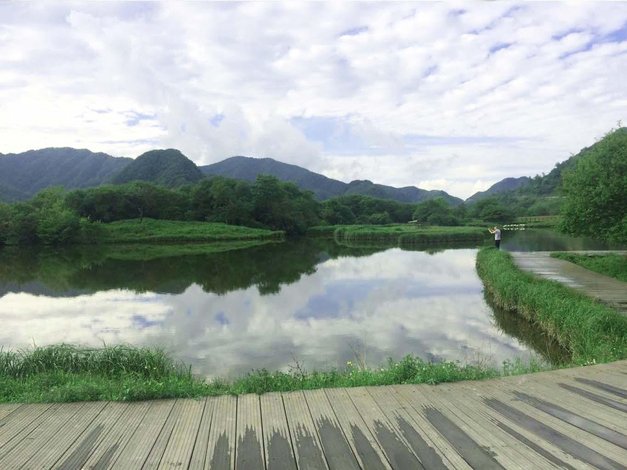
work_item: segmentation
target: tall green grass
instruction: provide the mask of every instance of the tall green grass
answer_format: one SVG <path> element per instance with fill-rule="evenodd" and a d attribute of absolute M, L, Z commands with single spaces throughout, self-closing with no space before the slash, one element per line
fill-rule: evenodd
<path fill-rule="evenodd" d="M 455 362 L 430 363 L 412 355 L 398 361 L 389 360 L 384 366 L 375 368 L 357 367 L 348 362 L 344 369 L 308 372 L 297 366 L 289 372 L 257 370 L 233 381 L 219 380 L 208 382 L 192 375 L 188 367 L 171 359 L 163 350 L 122 346 L 91 349 L 67 345 L 55 345 L 15 352 L 0 351 L 0 402 L 60 402 L 106 400 L 125 401 L 170 398 L 185 398 L 229 394 L 238 394 L 301 390 L 321 388 L 414 383 L 436 383 L 488 378 L 538 370 L 539 364 L 505 363 L 502 370 L 480 364 L 461 365 Z"/>
<path fill-rule="evenodd" d="M 627 255 L 613 254 L 606 254 L 602 255 L 594 254 L 580 254 L 564 252 L 554 252 L 550 256 L 574 263 L 592 271 L 615 278 L 627 283 Z"/>
<path fill-rule="evenodd" d="M 283 239 L 284 232 L 216 223 L 188 221 L 158 220 L 146 218 L 142 220 L 136 219 L 113 222 L 105 224 L 100 224 L 98 241 L 105 243 L 127 244 L 132 243 L 162 243 L 195 242 L 236 241 L 249 240 L 270 240 Z"/>
<path fill-rule="evenodd" d="M 485 248 L 479 251 L 477 258 L 477 270 L 487 290 L 500 307 L 517 312 L 529 320 L 539 325 L 544 331 L 572 353 L 572 359 L 575 364 L 605 362 L 627 358 L 627 318 L 615 310 L 557 282 L 536 277 L 517 268 L 509 254 L 490 248 Z"/>

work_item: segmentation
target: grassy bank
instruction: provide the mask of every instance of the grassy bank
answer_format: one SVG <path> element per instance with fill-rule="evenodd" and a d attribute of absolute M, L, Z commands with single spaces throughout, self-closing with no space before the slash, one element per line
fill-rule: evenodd
<path fill-rule="evenodd" d="M 358 368 L 349 363 L 344 370 L 333 370 L 325 372 L 306 372 L 300 369 L 289 373 L 281 372 L 256 371 L 234 381 L 219 380 L 208 382 L 193 376 L 188 368 L 174 361 L 160 350 L 119 346 L 88 349 L 65 345 L 56 345 L 17 352 L 0 351 L 0 402 L 60 402 L 105 400 L 126 401 L 167 398 L 175 398 L 301 390 L 321 388 L 414 383 L 436 383 L 488 378 L 531 371 L 535 365 L 505 364 L 502 370 L 476 365 L 462 365 L 453 362 L 427 363 L 416 357 L 408 356 L 398 362 L 390 361 L 384 366 L 374 369 Z"/>
<path fill-rule="evenodd" d="M 487 229 L 480 227 L 455 227 L 421 226 L 410 224 L 395 224 L 393 225 L 349 225 L 313 227 L 308 231 L 308 235 L 335 239 L 339 243 L 362 242 L 385 243 L 400 245 L 459 242 L 469 241 L 476 242 L 481 242 L 489 236 Z"/>
<path fill-rule="evenodd" d="M 598 254 L 579 254 L 564 252 L 551 253 L 551 256 L 557 258 L 577 264 L 585 268 L 598 273 L 615 278 L 627 283 L 627 256 L 616 254 L 596 255 Z"/>
<path fill-rule="evenodd" d="M 515 311 L 534 323 L 571 352 L 573 363 L 578 364 L 605 362 L 627 358 L 627 317 L 621 315 L 615 310 L 568 288 L 558 282 L 537 278 L 518 269 L 514 264 L 509 254 L 490 248 L 485 248 L 479 251 L 477 258 L 477 270 L 487 290 L 499 307 Z"/>
<path fill-rule="evenodd" d="M 127 220 L 104 224 L 100 224 L 100 231 L 99 238 L 103 243 L 118 244 L 141 243 L 168 243 L 191 242 L 215 242 L 257 240 L 273 240 L 282 239 L 284 235 L 282 232 L 216 223 L 187 221 L 159 220 L 145 218 L 141 221 L 137 219 Z"/>

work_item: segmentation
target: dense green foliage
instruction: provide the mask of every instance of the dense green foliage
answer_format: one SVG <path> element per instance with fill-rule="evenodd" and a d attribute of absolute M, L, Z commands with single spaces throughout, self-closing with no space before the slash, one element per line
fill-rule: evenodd
<path fill-rule="evenodd" d="M 117 174 L 112 178 L 111 182 L 118 184 L 128 183 L 134 181 L 144 181 L 167 187 L 176 187 L 197 182 L 203 178 L 203 174 L 195 164 L 178 150 L 174 149 L 168 149 L 166 150 L 152 150 L 141 155 L 127 165 Z"/>
<path fill-rule="evenodd" d="M 508 310 L 515 310 L 530 321 L 539 325 L 549 337 L 553 338 L 571 352 L 573 362 L 577 364 L 612 361 L 627 358 L 627 318 L 615 310 L 569 288 L 557 282 L 539 278 L 519 270 L 514 264 L 509 254 L 490 248 L 485 248 L 479 251 L 477 258 L 477 270 L 484 283 L 485 287 L 497 305 Z"/>
<path fill-rule="evenodd" d="M 311 193 L 301 191 L 295 184 L 282 182 L 271 176 L 261 175 L 252 183 L 220 177 L 200 180 L 197 184 L 170 189 L 141 181 L 118 185 L 107 185 L 65 193 L 61 188 L 51 188 L 43 191 L 31 200 L 10 205 L 0 204 L 0 244 L 62 244 L 104 242 L 106 237 L 106 224 L 117 221 L 136 219 L 141 223 L 146 219 L 215 222 L 281 231 L 291 235 L 304 234 L 310 227 L 323 224 L 375 224 L 406 223 L 427 206 L 430 211 L 423 224 L 442 224 L 457 225 L 464 221 L 465 209 L 463 205 L 452 208 L 441 198 L 416 205 L 356 195 L 339 197 L 322 202 L 316 201 Z M 162 234 L 155 237 L 165 240 L 170 235 Z"/>
<path fill-rule="evenodd" d="M 627 239 L 627 129 L 622 128 L 610 133 L 586 152 L 577 162 L 574 167 L 565 173 L 563 183 L 565 198 L 562 227 L 566 232 L 576 235 L 586 235 L 626 243 Z"/>
<path fill-rule="evenodd" d="M 183 398 L 230 394 L 262 393 L 336 387 L 347 387 L 417 383 L 438 383 L 489 378 L 537 370 L 538 365 L 505 364 L 502 371 L 478 365 L 463 365 L 453 362 L 430 363 L 409 355 L 397 362 L 390 359 L 387 364 L 377 368 L 356 367 L 349 362 L 345 369 L 322 372 L 308 372 L 298 367 L 289 372 L 256 370 L 241 378 L 230 382 L 222 380 L 207 382 L 192 375 L 188 368 L 174 361 L 161 350 L 121 346 L 92 349 L 63 345 L 56 345 L 18 352 L 0 351 L 0 402 L 63 402 L 104 400 L 127 401 L 169 398 Z"/>
<path fill-rule="evenodd" d="M 595 254 L 579 254 L 563 252 L 551 253 L 551 256 L 577 264 L 590 270 L 602 274 L 627 282 L 627 256 L 618 254 L 607 254 L 603 255 Z"/>

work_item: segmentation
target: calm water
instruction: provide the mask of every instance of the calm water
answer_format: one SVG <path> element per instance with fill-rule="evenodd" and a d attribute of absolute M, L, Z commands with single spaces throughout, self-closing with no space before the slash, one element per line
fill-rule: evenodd
<path fill-rule="evenodd" d="M 379 247 L 351 248 L 320 240 L 304 240 L 297 243 L 277 244 L 210 255 L 173 255 L 170 249 L 138 253 L 138 249 L 110 251 L 99 249 L 54 252 L 0 249 L 0 345 L 6 349 L 63 342 L 97 346 L 107 344 L 159 345 L 192 366 L 196 373 L 207 376 L 238 376 L 254 368 L 287 369 L 297 364 L 309 370 L 344 366 L 348 360 L 376 366 L 391 358 L 414 354 L 430 360 L 491 361 L 497 363 L 509 359 L 539 356 L 556 363 L 565 357 L 562 351 L 518 317 L 492 308 L 474 268 L 476 248 L 444 248 L 426 251 Z M 542 232 L 504 233 L 504 248 L 562 249 L 571 242 L 576 249 L 600 247 Z"/>

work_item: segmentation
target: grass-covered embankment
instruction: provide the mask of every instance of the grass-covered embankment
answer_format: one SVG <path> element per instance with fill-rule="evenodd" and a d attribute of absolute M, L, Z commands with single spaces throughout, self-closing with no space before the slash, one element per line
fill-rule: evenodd
<path fill-rule="evenodd" d="M 114 244 L 149 243 L 210 242 L 242 241 L 247 240 L 276 240 L 284 238 L 283 232 L 217 223 L 186 221 L 160 220 L 145 218 L 143 220 L 135 219 L 99 224 L 98 242 Z"/>
<path fill-rule="evenodd" d="M 301 390 L 322 388 L 415 383 L 436 383 L 488 378 L 530 370 L 528 366 L 521 370 L 517 364 L 507 364 L 502 371 L 489 367 L 473 365 L 462 365 L 453 362 L 427 363 L 416 357 L 408 356 L 397 362 L 391 360 L 383 367 L 372 369 L 357 368 L 348 362 L 346 369 L 321 372 L 306 372 L 300 369 L 288 373 L 282 372 L 254 371 L 243 377 L 232 381 L 217 380 L 208 382 L 193 376 L 188 368 L 175 362 L 161 350 L 123 346 L 88 349 L 65 345 L 57 345 L 16 352 L 0 351 L 0 402 L 60 402 L 106 400 L 125 401 L 170 398 L 175 398 Z"/>
<path fill-rule="evenodd" d="M 518 269 L 508 253 L 485 247 L 477 254 L 477 270 L 487 290 L 493 298 L 496 304 L 502 308 L 515 311 L 537 325 L 572 353 L 573 364 L 580 364 L 618 360 L 627 358 L 627 318 L 613 309 L 571 289 L 557 282 L 535 277 Z"/>
<path fill-rule="evenodd" d="M 550 256 L 574 263 L 583 267 L 589 270 L 627 282 L 627 256 L 618 254 L 606 254 L 602 255 L 596 254 L 580 254 L 564 252 L 554 252 Z"/>
<path fill-rule="evenodd" d="M 480 242 L 486 239 L 489 234 L 486 228 L 461 226 L 454 227 L 434 226 L 421 226 L 413 224 L 396 224 L 392 225 L 349 225 L 312 227 L 308 232 L 308 236 L 333 237 L 338 243 L 353 242 L 387 243 L 400 245 L 457 242 Z"/>

